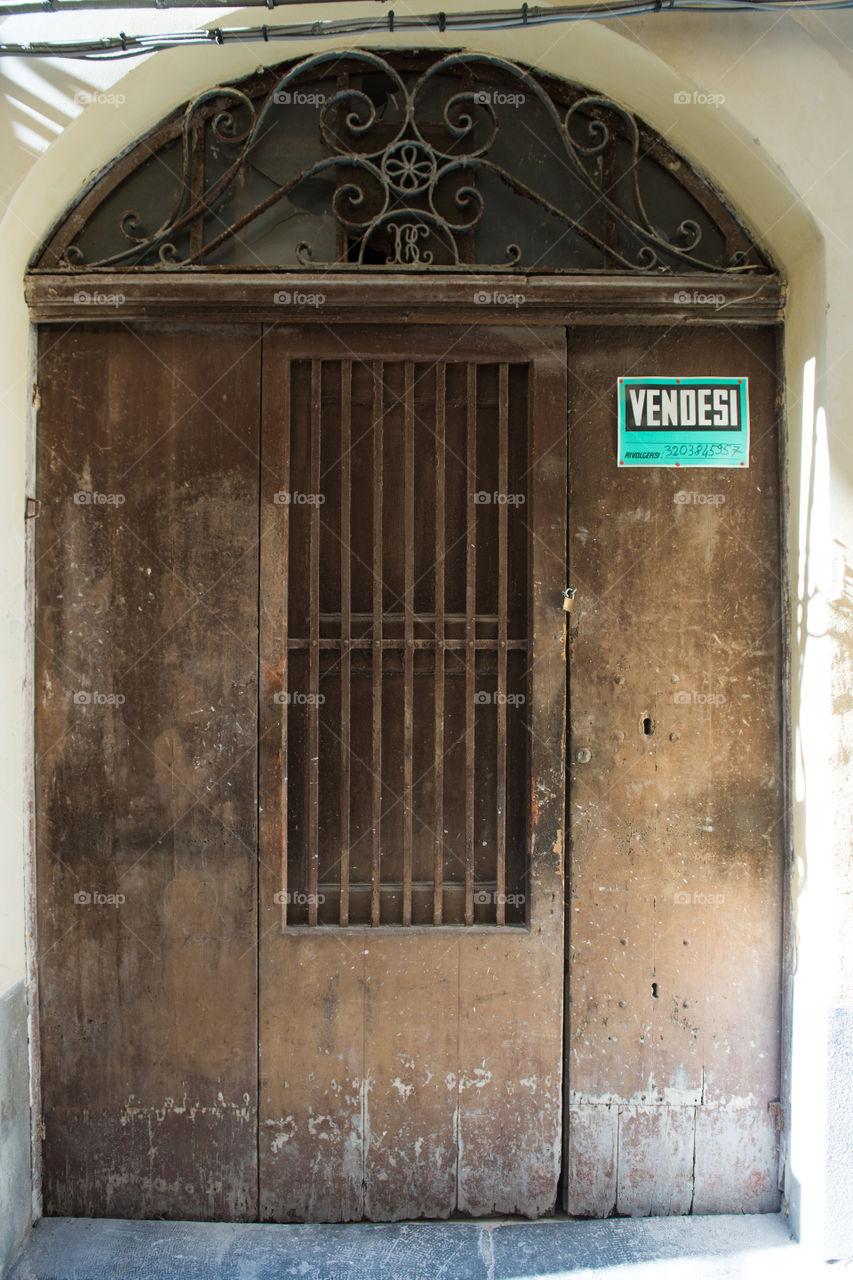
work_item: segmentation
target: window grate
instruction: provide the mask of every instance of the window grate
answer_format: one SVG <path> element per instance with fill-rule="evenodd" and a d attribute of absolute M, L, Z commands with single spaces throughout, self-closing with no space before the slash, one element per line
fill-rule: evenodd
<path fill-rule="evenodd" d="M 528 635 L 527 365 L 510 362 L 291 360 L 281 384 L 284 404 L 276 428 L 276 519 L 266 534 L 281 565 L 278 601 L 281 647 L 276 700 L 281 706 L 281 905 L 283 926 L 519 925 L 525 922 Z"/>
<path fill-rule="evenodd" d="M 107 167 L 55 229 L 32 269 L 197 271 L 201 268 L 430 272 L 475 266 L 483 272 L 554 272 L 768 274 L 771 268 L 752 236 L 708 183 L 668 147 L 663 138 L 613 100 L 488 54 L 397 51 L 388 53 L 334 50 L 260 73 L 235 85 L 209 88 Z M 493 294 L 476 294 L 485 306 Z"/>

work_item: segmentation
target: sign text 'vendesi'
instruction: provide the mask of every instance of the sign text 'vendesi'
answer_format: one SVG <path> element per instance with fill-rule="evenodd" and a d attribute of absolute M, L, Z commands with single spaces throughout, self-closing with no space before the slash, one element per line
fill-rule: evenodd
<path fill-rule="evenodd" d="M 620 466 L 747 466 L 749 434 L 748 381 L 740 377 L 656 377 L 623 377 L 618 380 L 618 461 Z"/>

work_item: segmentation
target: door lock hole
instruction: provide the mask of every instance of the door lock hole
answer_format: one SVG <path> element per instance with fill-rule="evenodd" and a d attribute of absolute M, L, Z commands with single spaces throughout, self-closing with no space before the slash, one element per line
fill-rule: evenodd
<path fill-rule="evenodd" d="M 653 735 L 655 727 L 653 721 L 650 716 L 644 715 L 641 722 L 642 733 L 647 737 L 651 737 Z"/>
<path fill-rule="evenodd" d="M 652 997 L 656 999 L 659 998 L 658 985 L 655 981 L 652 985 Z"/>

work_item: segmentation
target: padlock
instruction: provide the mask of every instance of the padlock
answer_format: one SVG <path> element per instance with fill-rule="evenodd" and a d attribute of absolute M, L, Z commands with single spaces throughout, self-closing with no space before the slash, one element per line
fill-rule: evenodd
<path fill-rule="evenodd" d="M 576 588 L 567 588 L 563 590 L 563 608 L 566 613 L 571 613 L 573 607 L 574 599 L 576 592 Z"/>

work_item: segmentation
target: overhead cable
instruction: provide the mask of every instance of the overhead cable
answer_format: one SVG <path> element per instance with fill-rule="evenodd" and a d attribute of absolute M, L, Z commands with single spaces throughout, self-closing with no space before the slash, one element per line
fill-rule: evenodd
<path fill-rule="evenodd" d="M 524 5 L 519 9 L 412 15 L 391 12 L 373 18 L 321 19 L 276 26 L 202 28 L 186 32 L 133 36 L 125 34 L 87 41 L 11 43 L 0 44 L 0 56 L 28 58 L 58 58 L 110 60 L 138 57 L 162 50 L 191 45 L 306 40 L 381 34 L 385 32 L 438 32 L 504 30 L 580 21 L 616 19 L 652 14 L 696 12 L 707 13 L 761 12 L 774 13 L 842 10 L 853 8 L 853 0 L 618 0 L 614 3 L 541 8 Z"/>

